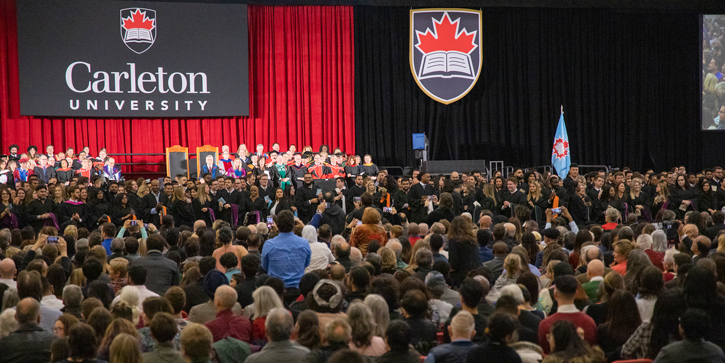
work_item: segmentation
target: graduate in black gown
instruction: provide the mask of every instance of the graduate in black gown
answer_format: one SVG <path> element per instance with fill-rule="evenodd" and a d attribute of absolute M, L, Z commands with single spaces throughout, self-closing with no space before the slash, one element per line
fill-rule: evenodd
<path fill-rule="evenodd" d="M 25 210 L 25 219 L 28 225 L 32 226 L 37 234 L 46 223 L 51 224 L 52 218 L 51 214 L 55 214 L 55 206 L 53 200 L 49 197 L 47 185 L 39 185 L 36 189 L 36 193 L 37 199 L 35 199 L 30 202 Z"/>
<path fill-rule="evenodd" d="M 412 222 L 419 223 L 423 221 L 428 212 L 428 208 L 425 201 L 428 197 L 434 195 L 434 188 L 429 184 L 430 178 L 430 173 L 421 173 L 419 176 L 421 182 L 411 186 L 410 192 L 408 194 L 408 198 L 410 209 L 409 221 Z"/>
<path fill-rule="evenodd" d="M 174 197 L 172 203 L 172 209 L 171 214 L 174 216 L 175 226 L 180 226 L 185 225 L 193 228 L 194 219 L 194 215 L 192 211 L 191 199 L 186 196 L 184 190 L 184 186 L 177 186 L 174 191 Z"/>
<path fill-rule="evenodd" d="M 526 195 L 521 191 L 517 189 L 518 182 L 515 178 L 511 178 L 506 181 L 506 190 L 501 194 L 503 202 L 501 206 L 501 214 L 507 217 L 511 217 L 514 216 L 514 210 L 516 206 L 524 206 L 528 205 Z"/>
<path fill-rule="evenodd" d="M 79 228 L 86 226 L 87 218 L 87 205 L 80 200 L 81 190 L 76 186 L 70 186 L 67 191 L 70 199 L 62 203 L 56 208 L 56 215 L 60 226 L 66 226 L 72 224 Z"/>
<path fill-rule="evenodd" d="M 94 189 L 89 197 L 87 218 L 89 227 L 94 227 L 98 225 L 98 220 L 104 215 L 110 216 L 111 205 L 110 205 L 104 196 L 104 191 L 101 189 Z"/>
<path fill-rule="evenodd" d="M 112 222 L 118 227 L 123 226 L 124 222 L 129 219 L 133 220 L 136 219 L 136 212 L 130 205 L 128 201 L 127 193 L 119 193 L 116 197 L 117 202 L 112 210 Z"/>
<path fill-rule="evenodd" d="M 677 175 L 675 185 L 670 192 L 671 192 L 669 199 L 671 205 L 671 209 L 677 213 L 678 219 L 682 219 L 687 211 L 693 210 L 692 200 L 696 200 L 697 196 L 696 189 L 689 187 L 684 175 Z"/>
<path fill-rule="evenodd" d="M 205 183 L 199 185 L 197 189 L 197 196 L 192 202 L 192 210 L 194 214 L 195 220 L 202 220 L 206 222 L 207 227 L 211 227 L 213 222 L 211 218 L 213 211 L 213 203 L 211 195 L 209 193 L 209 185 Z"/>
<path fill-rule="evenodd" d="M 295 191 L 295 205 L 297 209 L 299 219 L 303 221 L 305 224 L 309 222 L 314 214 L 319 202 L 318 196 L 315 189 L 313 191 L 313 178 L 310 172 L 304 174 L 304 182 L 302 186 Z"/>

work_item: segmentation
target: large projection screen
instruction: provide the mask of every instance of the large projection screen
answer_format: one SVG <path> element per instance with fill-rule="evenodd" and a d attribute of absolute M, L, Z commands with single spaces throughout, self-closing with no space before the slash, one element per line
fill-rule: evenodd
<path fill-rule="evenodd" d="M 723 42 L 725 42 L 725 14 L 718 15 L 702 15 L 702 36 L 701 40 L 702 50 L 701 107 L 702 130 L 725 130 L 725 49 L 723 49 Z"/>

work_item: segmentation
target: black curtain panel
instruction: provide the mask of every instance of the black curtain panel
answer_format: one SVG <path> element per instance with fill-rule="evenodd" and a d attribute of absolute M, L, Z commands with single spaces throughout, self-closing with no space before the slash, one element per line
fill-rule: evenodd
<path fill-rule="evenodd" d="M 411 134 L 425 132 L 430 140 L 430 160 L 460 160 L 471 159 L 504 160 L 507 165 L 526 167 L 550 164 L 553 138 L 563 104 L 573 162 L 661 170 L 682 164 L 698 168 L 711 159 L 715 164 L 725 149 L 720 138 L 711 137 L 711 145 L 702 145 L 699 116 L 701 64 L 699 52 L 699 15 L 695 13 L 638 13 L 599 9 L 484 8 L 482 22 L 483 65 L 478 82 L 467 96 L 449 105 L 439 104 L 421 91 L 412 76 L 409 61 L 410 7 L 355 7 L 355 67 L 356 148 L 359 153 L 370 153 L 378 165 L 415 165 Z"/>

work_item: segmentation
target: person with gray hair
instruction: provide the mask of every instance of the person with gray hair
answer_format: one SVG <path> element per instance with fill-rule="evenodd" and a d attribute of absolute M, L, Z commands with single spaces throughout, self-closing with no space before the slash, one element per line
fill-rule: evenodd
<path fill-rule="evenodd" d="M 397 260 L 396 265 L 396 267 L 400 269 L 404 269 L 408 267 L 408 264 L 403 261 L 402 260 L 400 256 L 401 256 L 402 250 L 403 249 L 402 245 L 398 239 L 396 238 L 390 238 L 385 246 L 393 250 L 395 254 Z"/>
<path fill-rule="evenodd" d="M 664 256 L 664 252 L 658 252 L 653 250 L 653 236 L 646 234 L 642 234 L 636 239 L 636 244 L 637 248 L 643 250 L 649 258 L 653 265 L 657 267 L 662 271 L 664 268 L 663 264 Z"/>
<path fill-rule="evenodd" d="M 464 311 L 459 311 L 453 318 L 448 328 L 448 332 L 451 339 L 451 343 L 441 345 L 436 347 L 431 350 L 425 360 L 425 363 L 446 362 L 465 362 L 468 354 L 471 349 L 476 346 L 471 340 L 475 334 L 475 320 L 471 313 Z"/>
<path fill-rule="evenodd" d="M 7 336 L 18 329 L 19 325 L 15 317 L 15 311 L 11 309 L 7 309 L 0 314 L 0 339 Z"/>
<path fill-rule="evenodd" d="M 0 230 L 0 247 L 4 252 L 6 249 L 10 244 L 12 239 L 12 235 L 9 229 L 5 228 L 5 229 Z"/>
<path fill-rule="evenodd" d="M 273 308 L 267 315 L 265 323 L 265 329 L 268 342 L 260 352 L 250 355 L 245 361 L 245 363 L 297 363 L 303 361 L 310 350 L 289 339 L 294 331 L 294 322 L 291 314 L 285 308 Z"/>
<path fill-rule="evenodd" d="M 81 287 L 74 285 L 66 285 L 63 290 L 62 294 L 62 298 L 64 307 L 61 311 L 74 316 L 80 320 L 82 320 L 81 313 L 81 307 L 83 299 L 83 295 Z"/>
<path fill-rule="evenodd" d="M 51 355 L 51 344 L 56 338 L 51 332 L 43 330 L 40 326 L 40 303 L 32 297 L 27 297 L 19 301 L 16 310 L 15 317 L 19 325 L 18 329 L 9 335 L 0 340 L 0 361 L 5 362 L 17 363 L 32 362 L 46 362 L 50 361 Z M 51 324 L 55 324 L 54 320 Z"/>
<path fill-rule="evenodd" d="M 112 254 L 108 257 L 108 261 L 110 261 L 114 259 L 115 258 L 125 258 L 124 255 L 125 247 L 125 243 L 123 238 L 114 238 L 111 243 L 111 246 L 110 246 Z"/>
<path fill-rule="evenodd" d="M 90 250 L 88 238 L 82 238 L 77 240 L 75 245 L 76 247 L 76 252 L 86 251 L 86 252 Z"/>
<path fill-rule="evenodd" d="M 433 255 L 431 250 L 427 248 L 421 248 L 416 252 L 415 256 L 416 262 L 418 266 L 415 270 L 414 276 L 424 282 L 428 273 L 433 271 L 432 267 L 433 263 Z"/>
<path fill-rule="evenodd" d="M 667 250 L 667 237 L 665 232 L 661 230 L 657 230 L 652 233 L 653 244 L 652 249 L 656 252 L 665 253 Z"/>
<path fill-rule="evenodd" d="M 319 348 L 314 350 L 305 357 L 304 363 L 310 363 L 327 362 L 332 355 L 338 351 L 348 349 L 352 335 L 352 330 L 346 318 L 336 318 L 328 323 L 324 328 L 324 338 L 325 344 Z"/>
<path fill-rule="evenodd" d="M 419 235 L 423 238 L 427 235 L 429 231 L 429 227 L 427 223 L 420 223 L 419 225 L 418 223 L 419 231 Z"/>
<path fill-rule="evenodd" d="M 439 271 L 433 271 L 428 273 L 425 279 L 426 286 L 431 296 L 429 303 L 437 308 L 441 321 L 445 321 L 449 318 L 453 305 L 448 302 L 441 300 L 441 298 L 447 287 L 445 278 Z"/>
<path fill-rule="evenodd" d="M 350 247 L 350 259 L 352 262 L 352 266 L 358 266 L 362 263 L 363 257 L 361 251 L 356 247 Z"/>

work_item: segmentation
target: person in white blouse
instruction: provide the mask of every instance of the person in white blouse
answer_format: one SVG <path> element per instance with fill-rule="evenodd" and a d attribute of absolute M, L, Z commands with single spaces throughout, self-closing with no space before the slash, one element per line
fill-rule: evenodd
<path fill-rule="evenodd" d="M 302 233 L 302 237 L 309 241 L 311 252 L 310 264 L 305 270 L 306 273 L 316 270 L 327 268 L 328 265 L 335 261 L 334 257 L 328 246 L 324 243 L 318 242 L 317 237 L 317 229 L 313 226 L 309 225 L 304 227 Z"/>

